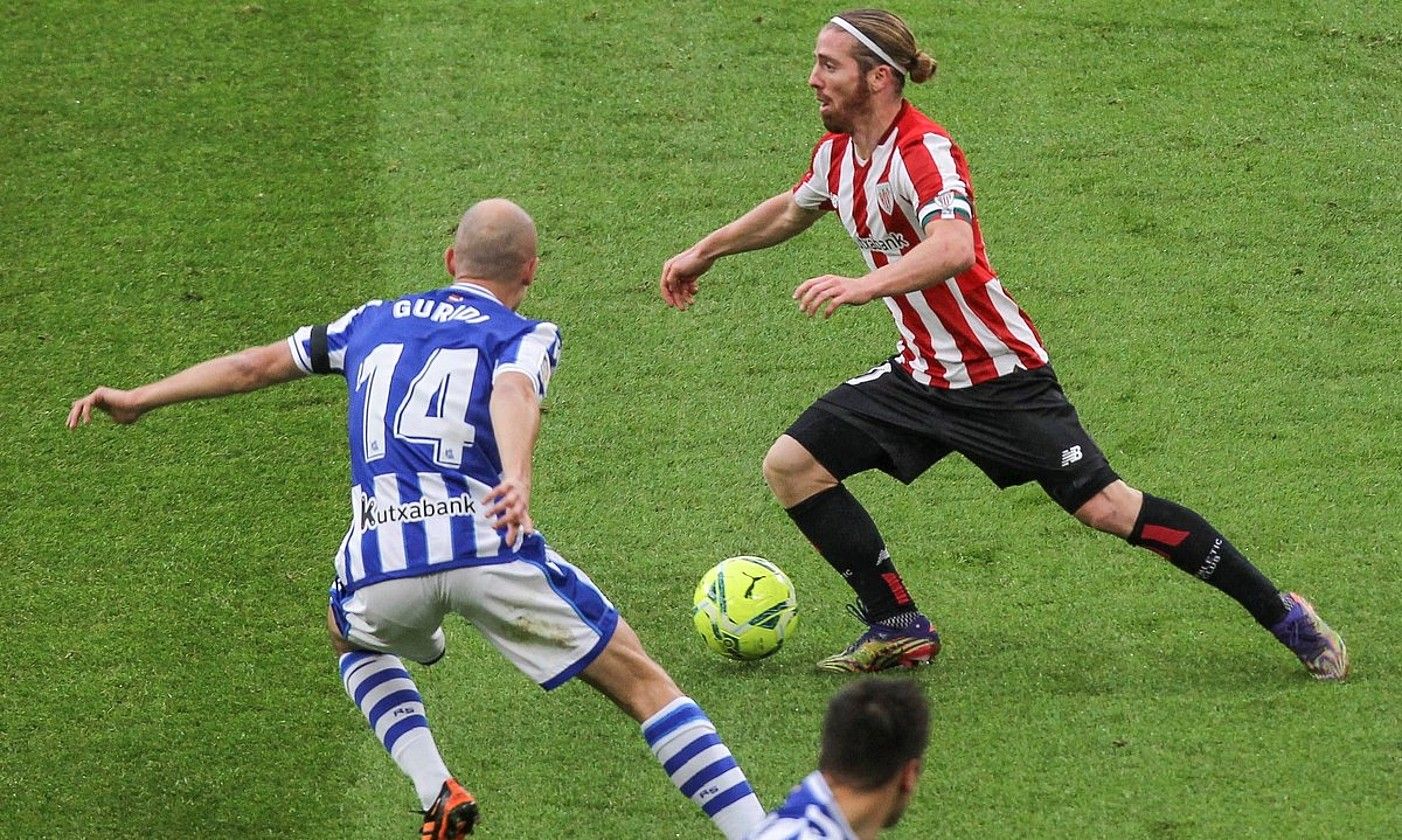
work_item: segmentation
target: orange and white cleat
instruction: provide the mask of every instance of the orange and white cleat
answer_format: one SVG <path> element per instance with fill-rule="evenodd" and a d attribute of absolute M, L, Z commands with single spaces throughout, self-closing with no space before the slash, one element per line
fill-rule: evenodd
<path fill-rule="evenodd" d="M 473 832 L 479 816 L 478 806 L 473 795 L 454 779 L 450 778 L 444 781 L 438 796 L 429 810 L 425 812 L 421 836 L 425 840 L 461 840 Z"/>

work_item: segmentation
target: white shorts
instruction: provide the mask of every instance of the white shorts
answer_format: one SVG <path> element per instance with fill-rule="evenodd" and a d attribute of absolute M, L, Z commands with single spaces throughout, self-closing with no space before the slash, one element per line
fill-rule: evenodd
<path fill-rule="evenodd" d="M 455 568 L 427 574 L 377 582 L 343 594 L 333 584 L 330 603 L 343 638 L 360 648 L 403 656 L 428 665 L 440 659 L 446 649 L 441 620 L 453 611 L 475 626 L 485 638 L 526 675 L 548 690 L 563 684 L 592 662 L 612 638 L 619 612 L 585 574 L 547 546 L 539 533 L 526 537 L 515 559 L 504 562 Z"/>

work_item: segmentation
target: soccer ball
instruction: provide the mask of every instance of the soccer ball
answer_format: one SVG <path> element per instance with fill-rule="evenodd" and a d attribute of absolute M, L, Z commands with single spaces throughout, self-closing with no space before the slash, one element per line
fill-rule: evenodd
<path fill-rule="evenodd" d="M 774 654 L 796 627 L 798 617 L 795 588 L 788 578 L 776 565 L 763 558 L 754 556 L 736 556 L 722 561 L 704 574 L 694 593 L 693 619 L 696 629 L 711 649 L 733 659 L 753 661 Z"/>

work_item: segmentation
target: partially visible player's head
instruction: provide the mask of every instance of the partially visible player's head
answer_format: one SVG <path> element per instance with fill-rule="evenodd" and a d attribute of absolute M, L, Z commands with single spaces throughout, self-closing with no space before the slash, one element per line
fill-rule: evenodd
<path fill-rule="evenodd" d="M 899 16 L 880 9 L 857 9 L 836 15 L 820 30 L 815 51 L 815 63 L 808 82 L 818 96 L 823 124 L 831 132 L 851 133 L 855 124 L 872 111 L 874 103 L 897 101 L 901 98 L 906 78 L 920 84 L 933 76 L 937 64 L 930 55 L 918 49 L 910 29 Z"/>
<path fill-rule="evenodd" d="M 533 220 L 521 207 L 506 199 L 494 198 L 476 203 L 464 213 L 457 228 L 454 241 L 445 254 L 445 261 L 449 272 L 455 279 L 480 283 L 489 286 L 508 305 L 514 308 L 524 296 L 526 287 L 533 281 L 538 263 L 536 230 Z"/>
<path fill-rule="evenodd" d="M 860 793 L 880 795 L 885 799 L 882 827 L 894 826 L 906 809 L 915 791 L 929 737 L 929 711 L 927 702 L 916 682 L 906 679 L 866 678 L 847 685 L 830 700 L 824 721 L 818 768 L 835 787 L 847 788 Z"/>

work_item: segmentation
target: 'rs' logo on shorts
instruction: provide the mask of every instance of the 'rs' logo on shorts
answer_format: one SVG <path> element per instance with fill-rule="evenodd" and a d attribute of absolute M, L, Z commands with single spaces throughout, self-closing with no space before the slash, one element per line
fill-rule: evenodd
<path fill-rule="evenodd" d="M 1061 466 L 1064 467 L 1077 462 L 1082 459 L 1083 455 L 1080 445 L 1075 445 L 1061 452 Z"/>

